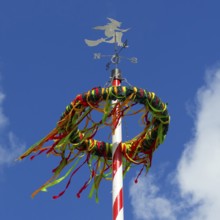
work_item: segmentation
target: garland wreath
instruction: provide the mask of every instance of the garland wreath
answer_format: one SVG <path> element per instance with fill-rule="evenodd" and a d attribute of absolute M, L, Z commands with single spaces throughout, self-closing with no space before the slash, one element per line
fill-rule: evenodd
<path fill-rule="evenodd" d="M 53 171 L 53 176 L 31 195 L 34 197 L 39 191 L 47 191 L 48 188 L 59 183 L 69 176 L 65 189 L 53 198 L 56 199 L 63 195 L 68 187 L 74 174 L 86 163 L 90 171 L 89 178 L 78 192 L 76 197 L 80 197 L 81 192 L 86 189 L 90 182 L 93 180 L 93 184 L 88 197 L 92 197 L 95 191 L 95 195 L 96 201 L 98 201 L 98 189 L 102 179 L 111 180 L 111 176 L 112 144 L 94 139 L 99 128 L 106 126 L 110 126 L 113 133 L 120 119 L 133 114 L 142 113 L 141 120 L 144 125 L 143 131 L 135 137 L 127 141 L 120 144 L 123 160 L 124 176 L 133 164 L 143 164 L 143 166 L 137 178 L 138 178 L 144 168 L 149 169 L 152 161 L 152 155 L 159 145 L 163 143 L 167 133 L 170 119 L 167 109 L 167 105 L 160 100 L 153 92 L 149 92 L 143 89 L 135 87 L 117 86 L 113 86 L 106 88 L 96 87 L 86 93 L 80 94 L 67 106 L 65 111 L 62 115 L 55 128 L 45 137 L 31 147 L 19 157 L 20 161 L 31 154 L 30 160 L 43 153 L 60 157 L 61 159 L 59 164 Z M 96 123 L 92 118 L 91 114 L 92 110 L 96 110 L 102 113 L 102 119 Z M 141 104 L 142 108 L 131 113 L 131 108 L 137 104 Z M 60 178 L 61 173 L 68 164 L 72 164 L 68 171 Z M 52 141 L 51 146 L 44 146 L 45 143 Z M 119 100 L 116 104 L 112 105 L 112 100 Z M 79 128 L 80 124 L 84 121 L 83 128 Z M 83 158 L 83 162 L 79 165 L 78 164 Z M 119 114 L 114 114 L 119 110 Z"/>

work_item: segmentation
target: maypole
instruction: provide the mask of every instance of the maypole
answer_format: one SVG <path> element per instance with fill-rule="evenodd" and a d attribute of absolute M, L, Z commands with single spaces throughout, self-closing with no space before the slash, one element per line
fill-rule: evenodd
<path fill-rule="evenodd" d="M 167 104 L 161 101 L 159 97 L 153 92 L 133 86 L 122 86 L 123 79 L 118 68 L 121 59 L 126 59 L 133 63 L 137 63 L 137 57 L 127 58 L 120 55 L 121 51 L 127 47 L 127 40 L 122 43 L 122 35 L 130 29 L 120 29 L 121 22 L 108 18 L 110 22 L 103 26 L 97 26 L 93 29 L 104 31 L 105 37 L 97 40 L 84 40 L 88 46 L 96 46 L 102 43 L 115 44 L 114 54 L 106 55 L 99 53 L 94 54 L 95 59 L 106 57 L 110 58 L 110 62 L 107 63 L 106 67 L 107 71 L 111 65 L 115 65 L 110 76 L 111 81 L 107 87 L 96 87 L 86 92 L 77 95 L 66 108 L 57 123 L 54 129 L 43 138 L 24 152 L 19 158 L 21 160 L 29 156 L 31 160 L 40 155 L 52 156 L 60 158 L 60 162 L 52 171 L 52 176 L 38 189 L 32 193 L 32 198 L 41 191 L 46 192 L 50 187 L 54 186 L 67 179 L 65 188 L 58 195 L 54 195 L 52 199 L 57 199 L 63 195 L 69 187 L 73 177 L 84 165 L 88 167 L 89 173 L 89 177 L 76 194 L 79 199 L 82 193 L 91 184 L 92 186 L 89 193 L 90 198 L 95 195 L 96 202 L 98 202 L 98 190 L 102 180 L 112 180 L 112 214 L 113 220 L 124 220 L 123 187 L 123 178 L 133 165 L 143 165 L 138 177 L 145 167 L 146 173 L 151 166 L 153 154 L 160 144 L 164 142 L 169 127 L 170 119 L 167 108 Z M 143 130 L 130 140 L 122 141 L 122 118 L 133 115 L 141 113 L 140 121 L 143 125 Z M 112 138 L 112 143 L 96 140 L 95 137 L 99 129 L 107 126 L 111 128 Z M 92 111 L 97 111 L 102 113 L 102 117 L 98 119 L 92 117 Z M 140 109 L 133 110 L 131 107 L 141 105 Z"/>
<path fill-rule="evenodd" d="M 123 173 L 122 154 L 121 150 L 122 136 L 122 127 L 120 114 L 120 102 L 117 99 L 116 101 L 112 101 L 113 106 L 117 105 L 118 103 L 119 105 L 117 106 L 116 106 L 115 113 L 113 116 L 113 129 L 114 131 L 112 135 L 112 208 L 113 220 L 123 220 L 124 218 L 124 213 L 123 192 Z M 112 72 L 112 86 L 120 86 L 121 84 L 121 74 L 119 69 L 115 68 Z"/>

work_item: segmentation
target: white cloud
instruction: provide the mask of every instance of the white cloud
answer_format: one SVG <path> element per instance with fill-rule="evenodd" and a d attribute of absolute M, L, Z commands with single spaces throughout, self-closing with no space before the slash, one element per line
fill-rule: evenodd
<path fill-rule="evenodd" d="M 7 117 L 4 115 L 3 111 L 2 104 L 5 98 L 5 96 L 0 90 L 0 129 L 6 126 L 6 125 L 8 121 Z"/>
<path fill-rule="evenodd" d="M 13 133 L 14 132 L 9 132 L 6 137 L 6 144 L 0 144 L 0 166 L 3 165 L 8 165 L 14 163 L 17 158 L 24 150 L 25 148 L 24 144 L 21 144 L 18 139 Z"/>
<path fill-rule="evenodd" d="M 138 219 L 147 220 L 185 219 L 194 220 L 220 220 L 220 192 L 219 188 L 220 184 L 220 118 L 220 69 L 208 70 L 206 76 L 206 83 L 203 87 L 199 89 L 196 97 L 197 101 L 195 118 L 195 122 L 193 138 L 187 143 L 176 170 L 176 185 L 172 185 L 174 191 L 179 190 L 179 198 L 174 198 L 161 196 L 161 193 L 158 186 L 156 186 L 152 176 L 148 176 L 146 180 L 141 179 L 141 183 L 130 186 L 130 194 L 135 217 Z"/>
<path fill-rule="evenodd" d="M 131 203 L 133 207 L 134 215 L 137 219 L 148 220 L 152 220 L 156 219 L 161 220 L 176 220 L 175 213 L 174 204 L 173 206 L 172 201 L 168 200 L 165 196 L 161 196 L 160 193 L 159 187 L 155 184 L 154 177 L 151 175 L 147 175 L 147 177 L 139 177 L 137 185 L 136 183 L 135 185 L 134 180 L 131 184 L 129 193 L 131 197 Z"/>
<path fill-rule="evenodd" d="M 216 220 L 220 219 L 220 214 L 219 210 L 220 204 L 220 190 L 219 192 L 220 180 L 220 126 L 220 69 L 216 70 L 208 70 L 206 76 L 206 85 L 199 89 L 197 95 L 197 115 L 195 123 L 195 133 L 193 138 L 186 146 L 186 148 L 179 163 L 177 171 L 177 178 L 181 193 L 182 196 L 188 200 L 191 205 L 197 205 L 197 207 L 191 214 L 191 220 Z"/>
<path fill-rule="evenodd" d="M 4 165 L 8 165 L 12 164 L 19 155 L 24 149 L 24 145 L 20 143 L 18 139 L 13 132 L 9 131 L 9 132 L 4 131 L 4 129 L 8 124 L 8 119 L 5 115 L 2 107 L 5 96 L 3 92 L 1 90 L 0 93 L 0 127 L 1 131 L 0 138 L 0 168 Z"/>

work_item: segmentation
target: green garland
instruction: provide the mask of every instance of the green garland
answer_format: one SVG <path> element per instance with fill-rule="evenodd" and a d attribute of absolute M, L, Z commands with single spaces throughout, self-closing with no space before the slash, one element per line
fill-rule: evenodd
<path fill-rule="evenodd" d="M 90 194 L 90 198 L 95 190 L 96 192 L 96 200 L 99 185 L 102 179 L 111 179 L 112 144 L 94 139 L 97 131 L 104 126 L 110 126 L 113 132 L 119 120 L 130 113 L 133 106 L 137 104 L 141 104 L 142 108 L 138 111 L 131 114 L 142 113 L 142 121 L 144 125 L 143 131 L 135 137 L 130 140 L 120 144 L 121 151 L 124 156 L 123 160 L 124 174 L 129 170 L 132 164 L 143 164 L 147 170 L 150 169 L 153 153 L 158 146 L 163 143 L 169 126 L 170 118 L 167 109 L 167 105 L 160 100 L 154 93 L 135 87 L 113 86 L 106 88 L 98 87 L 79 95 L 67 106 L 65 111 L 58 122 L 56 128 L 51 131 L 47 136 L 32 146 L 23 154 L 19 157 L 22 159 L 32 154 L 31 159 L 42 153 L 50 154 L 61 157 L 60 164 L 53 170 L 54 174 L 47 182 L 32 194 L 32 197 L 40 191 L 47 191 L 47 188 L 55 185 L 61 182 L 68 176 L 70 176 L 65 189 L 59 195 L 52 197 L 55 199 L 64 194 L 70 183 L 72 177 L 83 165 L 87 163 L 90 171 L 90 177 L 76 195 L 79 197 L 81 192 L 86 188 L 93 179 L 94 182 Z M 91 112 L 94 110 L 101 112 L 103 115 L 101 120 L 96 122 L 92 119 Z M 74 163 L 64 176 L 60 177 L 61 171 L 68 165 Z M 54 141 L 52 145 L 44 147 L 44 143 Z M 85 158 L 82 164 L 76 168 L 79 161 Z M 85 125 L 81 130 L 79 127 L 83 121 Z M 112 100 L 117 100 L 117 102 L 113 107 Z M 120 113 L 115 115 L 116 110 Z"/>

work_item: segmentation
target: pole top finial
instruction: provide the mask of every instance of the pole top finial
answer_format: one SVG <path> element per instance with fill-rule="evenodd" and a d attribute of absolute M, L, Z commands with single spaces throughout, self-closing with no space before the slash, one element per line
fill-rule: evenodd
<path fill-rule="evenodd" d="M 112 70 L 111 73 L 111 78 L 114 80 L 120 80 L 121 82 L 122 78 L 121 70 L 117 68 L 116 68 Z"/>

